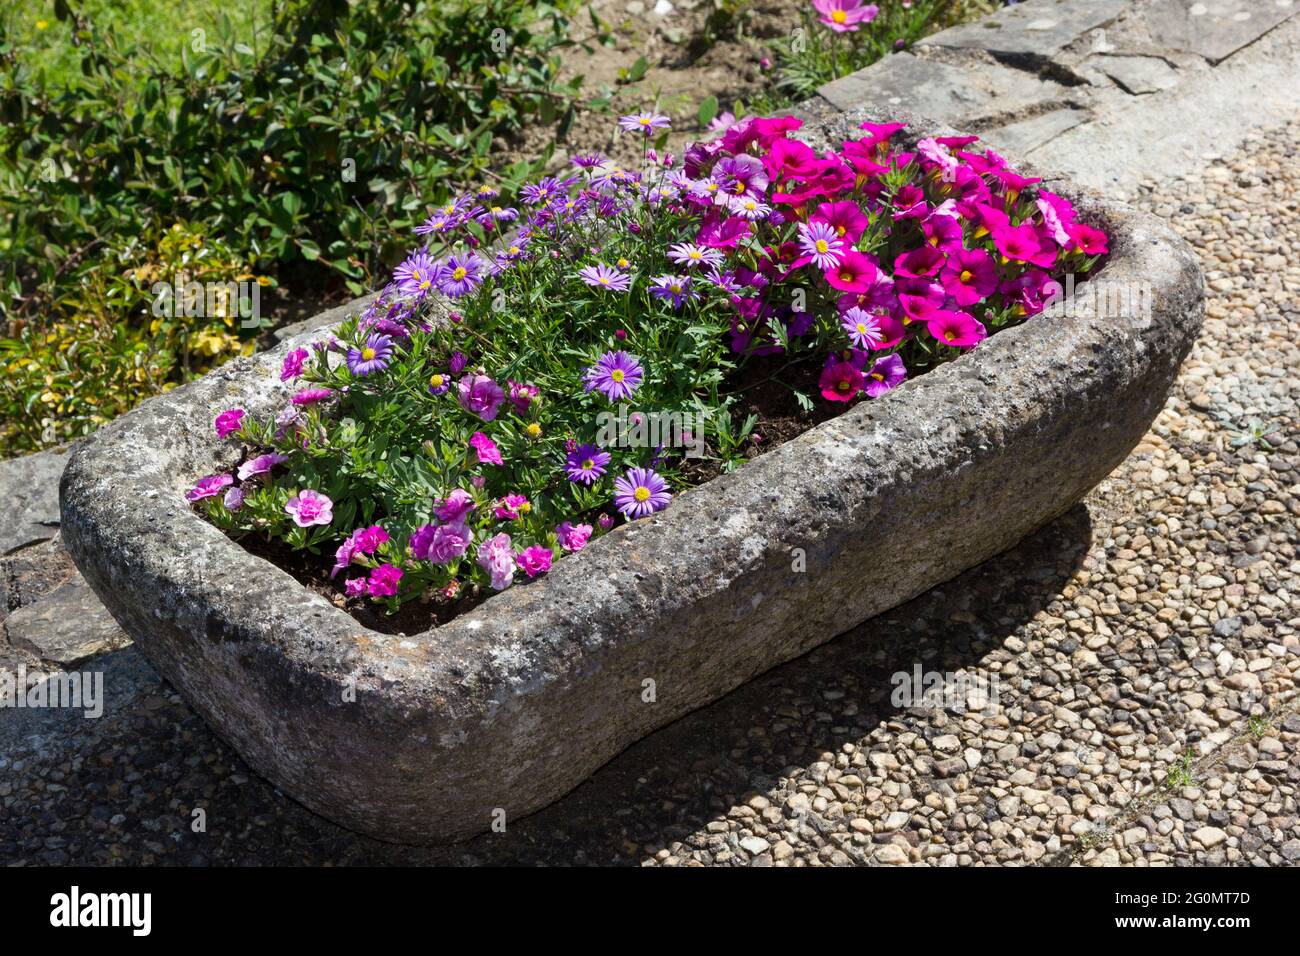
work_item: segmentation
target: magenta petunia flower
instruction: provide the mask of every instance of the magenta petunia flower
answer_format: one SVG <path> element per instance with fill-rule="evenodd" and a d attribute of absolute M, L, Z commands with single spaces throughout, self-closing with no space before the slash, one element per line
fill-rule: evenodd
<path fill-rule="evenodd" d="M 284 358 L 280 375 L 281 381 L 287 381 L 295 379 L 301 375 L 304 364 L 309 355 L 307 349 L 300 348 L 290 351 Z"/>
<path fill-rule="evenodd" d="M 568 452 L 565 465 L 566 477 L 572 482 L 590 485 L 606 473 L 606 467 L 611 461 L 610 454 L 591 444 L 584 444 L 576 447 Z"/>
<path fill-rule="evenodd" d="M 555 531 L 560 545 L 565 551 L 574 552 L 582 550 L 586 545 L 593 531 L 593 526 L 586 524 L 573 525 L 570 521 L 565 521 L 556 527 Z"/>
<path fill-rule="evenodd" d="M 350 347 L 346 355 L 346 365 L 354 376 L 363 377 L 384 369 L 388 366 L 393 350 L 392 339 L 386 335 L 376 333 L 368 336 L 365 343 L 360 347 Z"/>
<path fill-rule="evenodd" d="M 927 321 L 927 328 L 931 336 L 942 344 L 960 348 L 973 347 L 988 336 L 984 326 L 970 314 L 963 312 L 940 310 L 932 314 Z"/>
<path fill-rule="evenodd" d="M 991 256 L 983 249 L 969 250 L 961 249 L 950 257 L 940 276 L 944 289 L 960 307 L 965 308 L 975 304 L 995 292 L 999 283 L 998 269 Z"/>
<path fill-rule="evenodd" d="M 866 378 L 864 390 L 869 397 L 874 398 L 892 389 L 903 382 L 906 378 L 906 369 L 902 360 L 897 354 L 890 354 L 876 360 Z"/>
<path fill-rule="evenodd" d="M 242 408 L 234 408 L 221 412 L 214 421 L 216 433 L 219 438 L 224 438 L 240 429 L 242 419 L 245 413 Z"/>
<path fill-rule="evenodd" d="M 422 250 L 413 253 L 395 269 L 393 279 L 402 294 L 417 297 L 422 297 L 428 294 L 439 282 L 441 267 Z M 432 218 L 429 225 L 433 225 Z"/>
<path fill-rule="evenodd" d="M 598 390 L 611 401 L 621 401 L 629 399 L 641 383 L 643 376 L 643 370 L 636 358 L 625 351 L 605 352 L 596 363 L 585 372 L 585 391 Z"/>
<path fill-rule="evenodd" d="M 473 252 L 453 254 L 442 268 L 439 280 L 439 289 L 450 298 L 459 298 L 471 292 L 483 282 L 483 261 Z"/>
<path fill-rule="evenodd" d="M 831 203 L 825 203 L 817 207 L 810 220 L 828 225 L 834 230 L 836 235 L 851 247 L 858 242 L 870 222 L 856 201 L 842 201 Z"/>
<path fill-rule="evenodd" d="M 868 255 L 852 249 L 842 255 L 838 264 L 824 271 L 825 280 L 834 288 L 843 292 L 866 293 L 877 280 L 878 272 L 875 261 Z"/>
<path fill-rule="evenodd" d="M 289 499 L 284 508 L 285 512 L 291 516 L 299 527 L 310 527 L 314 525 L 328 525 L 332 520 L 332 509 L 333 503 L 330 498 L 312 489 L 305 489 Z"/>
<path fill-rule="evenodd" d="M 515 520 L 525 511 L 530 509 L 530 504 L 527 496 L 512 494 L 500 499 L 494 510 L 495 517 L 501 520 Z"/>
<path fill-rule="evenodd" d="M 368 555 L 375 553 L 382 544 L 390 540 L 388 533 L 380 526 L 376 524 L 362 529 L 358 529 L 353 533 L 354 545 L 357 552 Z"/>
<path fill-rule="evenodd" d="M 827 365 L 820 375 L 818 386 L 823 397 L 830 401 L 847 402 L 853 399 L 864 384 L 864 378 L 861 372 L 853 362 L 838 360 Z"/>
<path fill-rule="evenodd" d="M 801 223 L 798 228 L 799 246 L 805 261 L 811 261 L 818 269 L 829 270 L 838 265 L 844 254 L 844 242 L 838 234 L 836 228 L 825 222 L 814 221 L 807 223 Z"/>
<path fill-rule="evenodd" d="M 1080 250 L 1089 256 L 1105 254 L 1108 250 L 1108 237 L 1103 231 L 1080 223 L 1074 223 L 1066 227 L 1070 240 L 1070 246 Z"/>
<path fill-rule="evenodd" d="M 852 307 L 841 316 L 841 324 L 848 336 L 850 343 L 860 349 L 867 349 L 875 347 L 882 339 L 880 324 L 876 317 L 857 307 Z"/>
<path fill-rule="evenodd" d="M 383 564 L 371 570 L 367 584 L 368 593 L 373 597 L 392 596 L 397 594 L 400 581 L 403 575 L 403 570 L 391 564 Z"/>
<path fill-rule="evenodd" d="M 533 401 L 538 399 L 541 390 L 535 385 L 517 382 L 513 380 L 508 380 L 509 391 L 508 400 L 520 415 L 527 413 Z"/>
<path fill-rule="evenodd" d="M 275 453 L 268 453 L 253 458 L 239 466 L 237 473 L 240 480 L 244 482 L 254 476 L 270 473 L 273 467 L 288 460 L 287 456 Z"/>
<path fill-rule="evenodd" d="M 471 532 L 462 524 L 445 524 L 437 526 L 424 525 L 412 535 L 410 541 L 412 553 L 418 560 L 427 560 L 435 564 L 447 564 L 463 555 L 467 550 L 471 541 Z"/>
<path fill-rule="evenodd" d="M 620 292 L 626 292 L 630 288 L 631 276 L 603 263 L 598 263 L 594 266 L 589 266 L 579 270 L 578 274 L 582 281 L 590 286 Z"/>
<path fill-rule="evenodd" d="M 349 597 L 359 597 L 365 594 L 366 590 L 367 582 L 365 578 L 353 578 L 345 581 L 345 594 Z"/>
<path fill-rule="evenodd" d="M 230 474 L 220 474 L 205 477 L 199 480 L 193 488 L 185 494 L 186 499 L 192 502 L 215 496 L 221 493 L 224 489 L 232 484 L 234 480 Z"/>
<path fill-rule="evenodd" d="M 1055 262 L 1056 250 L 1043 247 L 1033 226 L 1027 224 L 1018 226 L 1008 226 L 994 229 L 992 233 L 994 244 L 1000 254 L 1007 260 L 1030 263 L 1049 269 Z"/>
<path fill-rule="evenodd" d="M 476 453 L 479 464 L 503 465 L 503 459 L 497 445 L 485 434 L 481 432 L 475 432 L 469 441 L 469 445 Z"/>
<path fill-rule="evenodd" d="M 511 585 L 516 565 L 512 540 L 509 534 L 501 532 L 479 545 L 476 562 L 487 571 L 491 579 L 491 586 L 497 590 L 503 590 Z"/>
<path fill-rule="evenodd" d="M 553 559 L 553 554 L 550 548 L 539 545 L 532 545 L 519 553 L 516 559 L 518 566 L 523 569 L 529 578 L 534 578 L 550 570 Z"/>
<path fill-rule="evenodd" d="M 666 130 L 671 128 L 671 122 L 668 116 L 651 112 L 643 112 L 619 117 L 618 126 L 625 132 L 641 132 L 648 136 L 659 130 Z"/>
<path fill-rule="evenodd" d="M 668 301 L 674 309 L 680 308 L 684 303 L 695 298 L 695 294 L 691 287 L 691 276 L 660 275 L 652 278 L 650 292 L 656 298 L 662 301 Z"/>
<path fill-rule="evenodd" d="M 313 387 L 308 387 L 299 391 L 292 396 L 291 401 L 294 405 L 304 405 L 313 404 L 328 399 L 334 394 L 332 390 L 327 388 Z"/>
<path fill-rule="evenodd" d="M 501 405 L 505 400 L 505 391 L 486 375 L 471 373 L 462 378 L 458 384 L 458 400 L 463 408 L 485 421 L 494 420 Z"/>
<path fill-rule="evenodd" d="M 896 276 L 919 278 L 927 278 L 936 275 L 945 263 L 945 254 L 928 244 L 901 254 L 895 259 L 894 270 Z"/>
<path fill-rule="evenodd" d="M 229 487 L 223 498 L 223 505 L 229 510 L 233 512 L 241 508 L 244 502 L 244 493 L 242 489 L 238 487 Z"/>
<path fill-rule="evenodd" d="M 452 491 L 445 500 L 441 501 L 435 508 L 435 513 L 440 520 L 449 524 L 464 524 L 469 513 L 475 509 L 476 505 L 472 496 L 462 489 L 457 488 Z"/>
<path fill-rule="evenodd" d="M 615 479 L 614 484 L 615 495 L 613 504 L 630 520 L 638 519 L 667 508 L 671 499 L 666 481 L 651 468 L 632 467 L 622 476 Z"/>

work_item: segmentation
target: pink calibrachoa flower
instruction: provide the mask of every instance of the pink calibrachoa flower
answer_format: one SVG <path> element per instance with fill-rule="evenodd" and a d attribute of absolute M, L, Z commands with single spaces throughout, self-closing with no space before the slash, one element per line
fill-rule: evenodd
<path fill-rule="evenodd" d="M 835 32 L 856 32 L 860 25 L 870 23 L 878 14 L 878 6 L 874 4 L 863 5 L 861 0 L 812 0 L 812 6 L 819 15 L 818 20 Z"/>
<path fill-rule="evenodd" d="M 616 507 L 630 520 L 647 516 L 667 507 L 671 498 L 666 480 L 651 468 L 633 467 L 614 481 L 615 497 L 614 502 Z"/>
<path fill-rule="evenodd" d="M 244 502 L 244 493 L 242 489 L 238 487 L 229 487 L 223 497 L 223 505 L 229 510 L 233 512 L 241 508 Z"/>
<path fill-rule="evenodd" d="M 288 456 L 275 453 L 268 453 L 256 457 L 239 466 L 237 473 L 240 480 L 245 481 L 254 476 L 270 473 L 273 467 L 288 460 Z"/>
<path fill-rule="evenodd" d="M 895 275 L 906 277 L 931 277 L 936 275 L 945 263 L 945 257 L 943 253 L 934 247 L 926 245 L 901 254 L 895 259 Z"/>
<path fill-rule="evenodd" d="M 467 550 L 471 541 L 471 532 L 462 524 L 423 525 L 410 538 L 411 553 L 419 560 L 427 560 L 435 564 L 447 564 L 463 555 Z"/>
<path fill-rule="evenodd" d="M 555 531 L 560 545 L 565 551 L 574 552 L 582 550 L 586 545 L 593 531 L 593 526 L 586 524 L 573 525 L 570 521 L 565 521 L 556 527 Z"/>
<path fill-rule="evenodd" d="M 1056 256 L 1055 250 L 1042 248 L 1036 231 L 1032 225 L 1024 225 L 995 228 L 992 233 L 994 243 L 1000 254 L 1006 259 L 1012 261 L 1030 263 L 1046 268 L 1054 264 Z"/>
<path fill-rule="evenodd" d="M 220 413 L 215 420 L 214 424 L 217 436 L 222 439 L 239 430 L 245 411 L 241 408 L 232 408 Z"/>
<path fill-rule="evenodd" d="M 518 565 L 526 574 L 530 578 L 534 578 L 550 570 L 553 559 L 552 549 L 539 545 L 532 545 L 519 553 L 516 559 Z"/>
<path fill-rule="evenodd" d="M 304 405 L 313 404 L 327 399 L 334 395 L 332 389 L 316 387 L 309 387 L 301 390 L 294 394 L 291 399 L 292 403 L 296 405 Z"/>
<path fill-rule="evenodd" d="M 390 536 L 381 526 L 376 524 L 363 529 L 357 529 L 352 536 L 356 552 L 368 555 L 375 553 L 382 544 L 390 540 Z"/>
<path fill-rule="evenodd" d="M 1080 223 L 1075 223 L 1067 227 L 1071 248 L 1076 248 L 1091 256 L 1103 254 L 1108 251 L 1108 237 L 1104 232 Z"/>
<path fill-rule="evenodd" d="M 353 578 L 345 581 L 345 594 L 349 597 L 360 597 L 366 593 L 367 582 L 365 578 Z"/>
<path fill-rule="evenodd" d="M 951 255 L 940 277 L 945 290 L 961 308 L 966 308 L 993 294 L 997 289 L 999 282 L 998 270 L 991 256 L 983 249 L 969 250 L 962 249 Z"/>
<path fill-rule="evenodd" d="M 227 487 L 233 484 L 234 478 L 228 474 L 220 474 L 205 477 L 199 480 L 193 488 L 185 494 L 186 499 L 192 502 L 215 496 L 220 493 Z"/>
<path fill-rule="evenodd" d="M 864 391 L 870 398 L 874 398 L 892 389 L 903 382 L 906 378 L 906 369 L 902 360 L 897 354 L 883 356 L 876 360 L 865 377 Z"/>
<path fill-rule="evenodd" d="M 859 308 L 853 307 L 841 316 L 841 324 L 848 336 L 850 343 L 861 349 L 874 348 L 882 339 L 879 321 L 873 316 Z"/>
<path fill-rule="evenodd" d="M 500 406 L 505 399 L 505 392 L 488 376 L 475 373 L 471 373 L 460 380 L 458 384 L 458 399 L 462 407 L 486 421 L 492 421 L 497 415 Z"/>
<path fill-rule="evenodd" d="M 284 358 L 280 375 L 281 381 L 287 381 L 295 379 L 301 375 L 304 364 L 309 355 L 307 349 L 300 348 L 290 351 Z"/>
<path fill-rule="evenodd" d="M 467 517 L 476 507 L 473 497 L 463 489 L 457 488 L 452 491 L 445 500 L 441 501 L 435 508 L 435 513 L 440 520 L 449 524 L 464 524 Z"/>
<path fill-rule="evenodd" d="M 839 202 L 825 203 L 817 207 L 811 218 L 812 222 L 825 223 L 835 230 L 836 235 L 847 243 L 850 247 L 858 242 L 870 222 L 856 201 L 841 201 Z"/>
<path fill-rule="evenodd" d="M 833 288 L 846 292 L 865 292 L 872 286 L 877 274 L 876 264 L 871 257 L 863 253 L 851 250 L 844 254 L 837 265 L 824 272 L 826 280 Z"/>
<path fill-rule="evenodd" d="M 383 564 L 371 570 L 367 584 L 368 593 L 373 597 L 393 596 L 397 594 L 399 583 L 403 575 L 402 569 L 390 564 Z"/>
<path fill-rule="evenodd" d="M 476 453 L 479 464 L 503 465 L 503 460 L 497 445 L 485 434 L 481 432 L 475 432 L 469 441 L 469 445 Z"/>
<path fill-rule="evenodd" d="M 509 534 L 501 532 L 479 545 L 476 562 L 487 571 L 491 578 L 491 586 L 496 590 L 505 590 L 512 582 L 516 564 L 514 556 L 512 539 Z"/>
<path fill-rule="evenodd" d="M 299 527 L 307 528 L 316 525 L 328 525 L 332 520 L 332 502 L 330 498 L 312 489 L 305 489 L 289 499 L 284 508 L 285 512 L 291 516 Z"/>
<path fill-rule="evenodd" d="M 540 396 L 540 389 L 534 385 L 508 380 L 509 391 L 508 400 L 519 414 L 526 414 L 532 402 Z"/>
<path fill-rule="evenodd" d="M 942 344 L 960 348 L 974 347 L 987 336 L 987 331 L 981 323 L 968 313 L 942 310 L 938 310 L 927 321 L 927 328 L 931 336 Z"/>
<path fill-rule="evenodd" d="M 838 360 L 827 365 L 821 373 L 818 384 L 823 397 L 830 401 L 847 402 L 854 398 L 865 382 L 861 371 L 850 362 Z"/>
<path fill-rule="evenodd" d="M 614 526 L 614 520 L 613 516 L 606 513 L 601 513 L 598 518 L 598 523 L 602 531 L 608 531 Z"/>

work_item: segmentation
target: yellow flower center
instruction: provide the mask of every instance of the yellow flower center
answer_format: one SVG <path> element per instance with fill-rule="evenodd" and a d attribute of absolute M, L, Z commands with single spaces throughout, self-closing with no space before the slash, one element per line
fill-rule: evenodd
<path fill-rule="evenodd" d="M 946 341 L 950 342 L 954 341 L 957 337 L 956 333 L 950 329 L 944 331 L 944 337 Z"/>
<path fill-rule="evenodd" d="M 819 238 L 815 243 L 815 247 L 818 253 L 827 253 L 829 247 L 827 241 Z"/>
<path fill-rule="evenodd" d="M 856 330 L 860 333 L 865 335 L 868 330 L 864 323 L 860 322 L 856 324 Z"/>
<path fill-rule="evenodd" d="M 376 354 L 375 350 L 369 346 L 361 348 L 361 355 L 364 360 L 369 361 L 374 359 Z"/>
<path fill-rule="evenodd" d="M 438 388 L 442 387 L 444 380 L 444 376 L 440 374 L 434 374 L 430 379 L 430 383 L 434 388 Z"/>
<path fill-rule="evenodd" d="M 520 247 L 513 245 L 509 247 L 508 253 L 512 255 L 517 255 L 520 251 Z"/>
<path fill-rule="evenodd" d="M 634 492 L 635 501 L 642 502 L 648 501 L 651 496 L 650 490 L 644 486 L 638 486 Z"/>
<path fill-rule="evenodd" d="M 744 181 L 737 181 L 734 186 L 733 190 L 735 194 L 739 195 L 744 193 L 746 188 Z"/>
<path fill-rule="evenodd" d="M 832 20 L 837 23 L 842 24 L 846 22 L 846 13 L 842 10 L 834 10 L 831 15 Z"/>
<path fill-rule="evenodd" d="M 841 392 L 847 392 L 851 390 L 851 381 L 848 379 L 841 379 L 838 384 L 837 389 Z"/>
<path fill-rule="evenodd" d="M 466 267 L 457 267 L 452 274 L 453 279 L 458 281 L 464 279 L 467 273 Z"/>
<path fill-rule="evenodd" d="M 959 279 L 963 284 L 967 284 L 972 280 L 973 276 L 972 272 L 969 270 L 964 270 L 959 274 Z"/>
<path fill-rule="evenodd" d="M 650 126 L 650 119 L 645 117 L 638 118 L 638 123 L 642 126 Z"/>
<path fill-rule="evenodd" d="M 870 377 L 878 381 L 883 381 L 884 377 L 882 373 L 872 371 L 870 374 Z"/>
<path fill-rule="evenodd" d="M 589 458 L 582 460 L 581 469 L 585 471 L 593 470 L 594 466 L 594 461 Z"/>
<path fill-rule="evenodd" d="M 540 425 L 534 422 L 529 424 L 526 428 L 526 431 L 529 436 L 535 438 L 540 437 L 542 430 Z"/>
<path fill-rule="evenodd" d="M 619 369 L 615 369 L 611 371 L 610 376 L 613 381 L 617 383 L 622 383 L 625 378 L 625 374 L 623 370 Z"/>
<path fill-rule="evenodd" d="M 630 261 L 625 258 L 620 258 L 617 263 L 620 268 L 624 269 L 630 267 Z"/>

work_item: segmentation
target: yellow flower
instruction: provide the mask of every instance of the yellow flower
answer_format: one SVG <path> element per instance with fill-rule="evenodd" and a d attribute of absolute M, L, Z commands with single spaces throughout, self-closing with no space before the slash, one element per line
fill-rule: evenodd
<path fill-rule="evenodd" d="M 542 428 L 538 423 L 532 422 L 527 425 L 525 429 L 526 432 L 530 438 L 535 439 L 540 438 L 542 434 Z"/>
<path fill-rule="evenodd" d="M 49 25 L 47 20 L 43 19 L 39 19 L 35 21 L 36 29 L 41 30 L 45 30 Z"/>

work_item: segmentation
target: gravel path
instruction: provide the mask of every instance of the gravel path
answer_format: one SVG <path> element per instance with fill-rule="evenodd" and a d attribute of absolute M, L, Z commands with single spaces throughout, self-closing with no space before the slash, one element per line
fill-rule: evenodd
<path fill-rule="evenodd" d="M 19 863 L 620 863 L 626 865 L 750 865 L 1056 863 L 1282 863 L 1300 860 L 1300 742 L 1296 519 L 1300 513 L 1297 397 L 1300 393 L 1300 265 L 1290 251 L 1300 243 L 1300 123 L 1249 139 L 1242 152 L 1190 179 L 1145 187 L 1137 202 L 1174 222 L 1202 256 L 1210 289 L 1206 327 L 1163 414 L 1136 452 L 1082 504 L 1008 553 L 748 685 L 634 746 L 561 802 L 496 834 L 446 849 L 399 848 L 359 838 L 309 813 L 254 775 L 130 649 L 115 653 L 107 681 L 114 708 L 70 733 L 32 723 L 0 736 L 0 861 Z M 985 711 L 895 706 L 891 676 L 916 669 L 997 681 L 998 705 Z M 203 832 L 195 832 L 194 808 L 205 810 Z"/>

